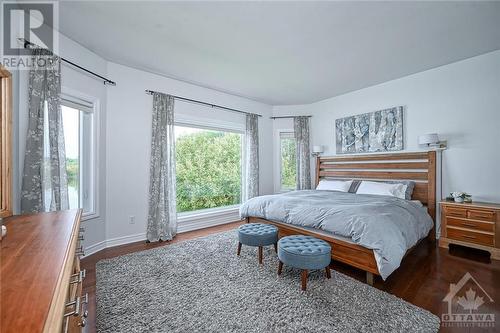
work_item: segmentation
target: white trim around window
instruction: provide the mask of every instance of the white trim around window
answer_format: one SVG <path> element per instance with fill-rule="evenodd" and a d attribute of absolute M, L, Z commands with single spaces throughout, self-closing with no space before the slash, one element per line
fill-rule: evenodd
<path fill-rule="evenodd" d="M 239 220 L 239 205 L 232 205 L 215 208 L 205 209 L 187 212 L 178 213 L 179 233 L 182 230 L 195 230 L 194 226 L 202 227 L 233 222 Z M 237 122 L 223 121 L 215 119 L 203 118 L 180 114 L 175 114 L 174 126 L 181 126 L 199 128 L 208 130 L 232 132 L 242 134 L 241 159 L 241 192 L 242 198 L 244 198 L 245 180 L 245 150 L 245 142 L 244 138 L 245 130 L 245 124 L 244 119 L 241 123 Z"/>
<path fill-rule="evenodd" d="M 290 191 L 290 189 L 282 189 L 281 186 L 281 138 L 283 134 L 285 134 L 293 136 L 294 131 L 293 128 L 281 128 L 274 131 L 273 143 L 274 147 L 274 177 L 274 193 L 282 193 Z"/>
<path fill-rule="evenodd" d="M 67 87 L 62 87 L 61 98 L 63 100 L 62 104 L 78 109 L 84 112 L 92 112 L 92 134 L 90 151 L 91 160 L 82 161 L 87 164 L 87 169 L 91 174 L 89 177 L 91 180 L 87 190 L 91 192 L 92 207 L 93 207 L 92 211 L 84 211 L 82 215 L 82 220 L 88 220 L 100 217 L 100 167 L 100 134 L 101 130 L 100 126 L 101 108 L 100 100 L 96 97 L 87 95 Z"/>

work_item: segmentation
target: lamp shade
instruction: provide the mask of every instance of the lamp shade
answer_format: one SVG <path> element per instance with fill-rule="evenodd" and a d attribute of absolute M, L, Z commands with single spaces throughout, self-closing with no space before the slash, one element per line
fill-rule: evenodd
<path fill-rule="evenodd" d="M 430 133 L 432 134 L 427 134 L 419 136 L 418 138 L 418 142 L 420 145 L 424 145 L 435 144 L 439 143 L 439 139 L 438 134 L 434 133 Z"/>
<path fill-rule="evenodd" d="M 315 153 L 322 153 L 323 151 L 323 146 L 321 145 L 317 145 L 313 146 L 312 152 Z"/>

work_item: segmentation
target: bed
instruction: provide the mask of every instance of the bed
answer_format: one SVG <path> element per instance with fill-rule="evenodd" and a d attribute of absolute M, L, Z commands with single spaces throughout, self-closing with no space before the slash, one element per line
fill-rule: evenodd
<path fill-rule="evenodd" d="M 435 240 L 436 194 L 436 151 L 424 152 L 360 155 L 325 157 L 316 157 L 316 185 L 323 179 L 336 179 L 343 180 L 348 179 L 381 181 L 410 180 L 416 183 L 411 199 L 407 203 L 400 199 L 395 200 L 385 199 L 372 202 L 368 195 L 361 195 L 341 193 L 322 194 L 313 192 L 327 192 L 325 191 L 296 191 L 289 194 L 274 198 L 276 202 L 281 202 L 281 206 L 288 206 L 289 210 L 284 210 L 282 214 L 289 214 L 293 208 L 308 200 L 328 202 L 330 206 L 315 208 L 304 206 L 303 209 L 297 208 L 294 214 L 301 215 L 297 211 L 305 211 L 309 209 L 308 215 L 319 214 L 323 210 L 339 214 L 340 210 L 335 212 L 336 205 L 348 206 L 353 213 L 359 200 L 359 206 L 367 205 L 373 209 L 377 206 L 386 205 L 388 210 L 387 214 L 397 212 L 414 211 L 419 204 L 425 212 L 430 224 L 425 230 L 419 230 L 419 235 L 410 237 L 413 246 L 401 254 L 399 260 L 405 255 L 409 253 L 419 241 L 426 237 Z M 381 259 L 380 250 L 360 245 L 359 236 L 355 239 L 325 230 L 324 226 L 316 227 L 312 217 L 302 216 L 302 222 L 295 224 L 283 222 L 291 220 L 278 215 L 255 213 L 251 215 L 246 202 L 240 212 L 250 223 L 267 223 L 277 226 L 279 230 L 279 237 L 296 234 L 310 235 L 327 241 L 332 247 L 332 259 L 356 267 L 365 271 L 368 284 L 373 285 L 374 275 L 381 276 L 385 279 L 392 270 L 381 266 Z M 385 222 L 385 215 L 383 219 L 374 220 L 367 226 L 380 222 Z M 254 204 L 267 198 L 260 197 L 253 200 Z M 370 228 L 366 228 L 367 236 L 377 237 L 370 234 Z M 268 203 L 259 203 L 265 207 Z M 399 221 L 392 221 L 393 225 Z"/>

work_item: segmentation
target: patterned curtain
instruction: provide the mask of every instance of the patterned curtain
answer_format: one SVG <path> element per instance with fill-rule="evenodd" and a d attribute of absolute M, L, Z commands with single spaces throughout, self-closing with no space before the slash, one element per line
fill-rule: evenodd
<path fill-rule="evenodd" d="M 60 58 L 54 55 L 49 50 L 36 48 L 32 50 L 33 66 L 29 73 L 29 118 L 23 174 L 21 198 L 21 209 L 23 213 L 63 210 L 69 209 L 67 182 L 65 149 L 60 96 L 61 89 Z"/>
<path fill-rule="evenodd" d="M 310 157 L 310 146 L 309 121 L 309 117 L 302 116 L 294 117 L 294 134 L 296 141 L 297 177 L 297 190 L 311 189 Z"/>
<path fill-rule="evenodd" d="M 149 209 L 148 217 L 147 236 L 148 241 L 172 240 L 177 231 L 176 190 L 175 155 L 174 116 L 174 99 L 172 96 L 154 92 L 153 99 L 152 134 L 150 170 Z"/>
<path fill-rule="evenodd" d="M 254 114 L 246 114 L 246 131 L 245 135 L 246 151 L 246 177 L 245 200 L 255 197 L 259 195 L 259 164 L 258 141 L 258 115 Z"/>

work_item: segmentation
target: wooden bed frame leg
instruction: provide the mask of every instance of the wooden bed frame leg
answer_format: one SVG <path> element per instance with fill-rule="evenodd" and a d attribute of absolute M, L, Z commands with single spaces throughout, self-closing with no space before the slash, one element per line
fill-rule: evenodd
<path fill-rule="evenodd" d="M 258 256 L 259 264 L 262 265 L 263 263 L 263 248 L 264 247 L 260 246 L 258 248 Z"/>
<path fill-rule="evenodd" d="M 278 246 L 276 242 L 274 245 L 275 252 L 278 253 Z"/>
<path fill-rule="evenodd" d="M 304 291 L 306 291 L 307 284 L 308 270 L 302 270 L 301 275 L 301 289 Z"/>
<path fill-rule="evenodd" d="M 280 260 L 279 262 L 278 269 L 278 275 L 281 275 L 283 266 L 283 264 Z"/>
<path fill-rule="evenodd" d="M 243 244 L 239 242 L 238 245 L 237 251 L 237 255 L 240 256 L 242 245 Z"/>
<path fill-rule="evenodd" d="M 373 273 L 369 272 L 366 272 L 366 281 L 368 285 L 373 286 L 374 280 L 374 278 Z"/>

